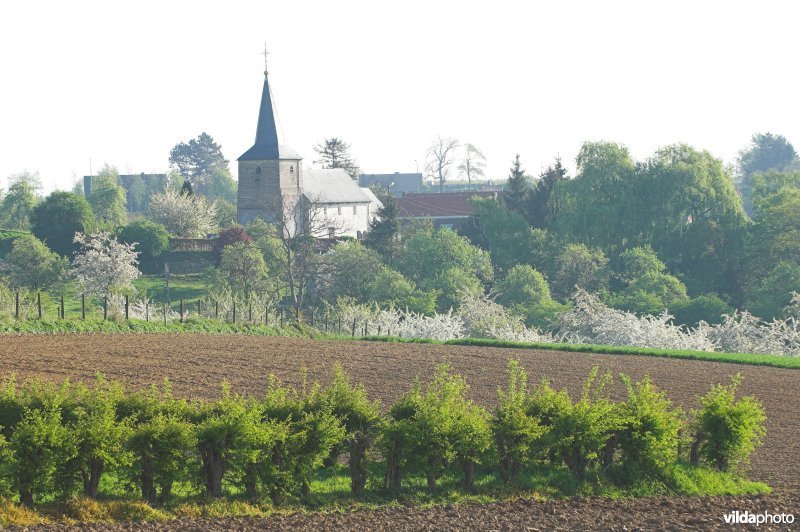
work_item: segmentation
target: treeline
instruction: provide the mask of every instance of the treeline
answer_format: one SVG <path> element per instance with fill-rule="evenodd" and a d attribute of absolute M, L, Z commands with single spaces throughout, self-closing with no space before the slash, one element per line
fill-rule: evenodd
<path fill-rule="evenodd" d="M 498 404 L 492 414 L 467 398 L 467 382 L 443 364 L 427 385 L 416 384 L 382 415 L 379 403 L 368 398 L 365 390 L 337 368 L 329 386 L 307 385 L 295 389 L 270 376 L 267 394 L 260 400 L 234 394 L 223 384 L 221 399 L 187 401 L 173 397 L 169 384 L 129 394 L 120 385 L 99 376 L 91 387 L 66 381 L 60 385 L 31 380 L 19 385 L 7 376 L 0 391 L 0 496 L 15 496 L 25 505 L 68 498 L 78 493 L 96 499 L 106 476 L 124 482 L 152 506 L 168 504 L 178 486 L 213 497 L 242 493 L 251 498 L 268 498 L 277 503 L 309 495 L 314 476 L 346 455 L 354 496 L 377 484 L 390 491 L 400 490 L 409 475 L 423 475 L 432 491 L 445 473 L 459 476 L 464 491 L 473 491 L 478 469 L 497 475 L 506 483 L 520 483 L 522 475 L 565 468 L 577 482 L 610 482 L 624 487 L 647 480 L 675 489 L 670 469 L 684 462 L 718 471 L 739 471 L 763 436 L 764 411 L 753 397 L 735 398 L 739 377 L 728 386 L 715 386 L 700 400 L 701 408 L 688 417 L 646 378 L 637 383 L 622 375 L 628 397 L 623 401 L 610 400 L 611 375 L 592 370 L 577 400 L 543 382 L 529 391 L 525 372 L 515 360 L 509 363 L 508 385 L 499 391 Z M 369 481 L 372 462 L 378 460 L 385 475 L 382 482 Z"/>

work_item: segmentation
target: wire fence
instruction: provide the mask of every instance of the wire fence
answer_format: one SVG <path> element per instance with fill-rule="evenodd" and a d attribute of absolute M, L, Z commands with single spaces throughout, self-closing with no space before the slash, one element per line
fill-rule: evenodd
<path fill-rule="evenodd" d="M 182 323 L 192 319 L 201 318 L 242 325 L 264 325 L 282 327 L 292 322 L 301 322 L 321 331 L 356 337 L 375 335 L 391 335 L 391 330 L 378 324 L 370 324 L 369 319 L 352 318 L 343 315 L 330 305 L 306 308 L 302 313 L 296 309 L 262 301 L 242 301 L 235 298 L 218 298 L 210 297 L 159 302 L 150 299 L 136 300 L 127 295 L 116 295 L 100 297 L 91 297 L 85 294 L 55 296 L 39 292 L 0 292 L 0 317 L 18 321 L 42 320 L 136 320 L 148 322 L 161 322 L 165 325 L 176 322 Z"/>

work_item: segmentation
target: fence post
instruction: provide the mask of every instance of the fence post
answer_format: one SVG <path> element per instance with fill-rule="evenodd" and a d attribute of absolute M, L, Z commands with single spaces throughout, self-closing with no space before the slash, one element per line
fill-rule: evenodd
<path fill-rule="evenodd" d="M 264 324 L 267 326 L 269 325 L 269 308 L 268 304 L 265 304 Z"/>
<path fill-rule="evenodd" d="M 364 336 L 368 336 L 368 321 L 369 320 L 365 321 L 364 332 Z"/>
<path fill-rule="evenodd" d="M 252 303 L 249 303 L 248 310 L 248 322 L 252 323 Z"/>
<path fill-rule="evenodd" d="M 146 297 L 145 299 L 145 314 L 146 322 L 149 322 L 149 301 Z"/>
<path fill-rule="evenodd" d="M 235 325 L 236 321 L 236 302 L 237 301 L 233 300 L 233 305 L 232 312 L 233 322 Z"/>
<path fill-rule="evenodd" d="M 356 320 L 354 317 L 352 328 L 352 337 L 355 337 L 356 325 Z"/>
<path fill-rule="evenodd" d="M 15 319 L 19 321 L 19 292 L 15 292 Z"/>
<path fill-rule="evenodd" d="M 327 308 L 324 315 L 325 327 L 325 331 L 328 332 L 328 313 Z"/>
<path fill-rule="evenodd" d="M 218 320 L 219 316 L 218 310 L 218 301 L 215 301 L 215 320 Z"/>
<path fill-rule="evenodd" d="M 377 335 L 380 336 L 381 334 L 381 327 L 379 324 L 378 329 Z"/>
<path fill-rule="evenodd" d="M 129 320 L 129 297 L 126 293 L 125 298 L 125 319 L 126 321 Z"/>
<path fill-rule="evenodd" d="M 165 303 L 163 303 L 163 318 L 164 324 L 166 327 L 167 323 L 167 304 Z"/>
<path fill-rule="evenodd" d="M 314 309 L 312 306 L 310 318 L 311 320 L 311 326 L 314 327 L 315 325 L 314 313 Z"/>
<path fill-rule="evenodd" d="M 85 321 L 85 293 L 81 293 L 81 319 Z"/>
<path fill-rule="evenodd" d="M 38 318 L 41 322 L 42 318 L 42 311 L 41 300 L 41 296 L 40 292 L 37 292 L 37 302 Z"/>
<path fill-rule="evenodd" d="M 339 316 L 338 321 L 338 334 L 342 335 L 341 334 L 342 328 L 342 320 L 341 316 Z"/>
<path fill-rule="evenodd" d="M 197 301 L 197 307 L 198 317 L 202 317 L 201 310 L 202 310 L 201 305 L 201 301 L 199 298 Z"/>
<path fill-rule="evenodd" d="M 285 310 L 281 309 L 280 314 L 280 326 L 282 329 L 284 322 L 284 311 Z"/>
<path fill-rule="evenodd" d="M 103 316 L 104 322 L 107 318 L 107 305 L 108 299 L 107 294 L 106 296 L 104 296 L 103 312 Z"/>
<path fill-rule="evenodd" d="M 60 306 L 60 311 L 62 321 L 64 318 L 65 320 L 65 310 L 64 297 L 62 293 L 61 297 Z"/>
<path fill-rule="evenodd" d="M 183 323 L 184 313 L 184 304 L 183 299 L 180 299 L 180 322 Z"/>

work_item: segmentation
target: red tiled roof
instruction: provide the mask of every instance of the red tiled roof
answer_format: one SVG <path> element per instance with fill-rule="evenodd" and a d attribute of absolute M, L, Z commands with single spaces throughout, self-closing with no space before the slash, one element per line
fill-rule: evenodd
<path fill-rule="evenodd" d="M 497 192 L 459 192 L 457 193 L 409 193 L 397 199 L 400 217 L 411 218 L 467 217 L 471 215 L 473 210 L 469 201 L 473 196 L 488 197 L 496 196 Z"/>

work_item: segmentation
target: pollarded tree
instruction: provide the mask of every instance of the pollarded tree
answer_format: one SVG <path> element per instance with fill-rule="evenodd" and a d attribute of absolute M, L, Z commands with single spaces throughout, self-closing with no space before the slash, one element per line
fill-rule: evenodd
<path fill-rule="evenodd" d="M 63 281 L 68 267 L 67 259 L 50 250 L 47 246 L 33 235 L 27 234 L 14 240 L 11 251 L 5 259 L 5 272 L 12 288 L 26 288 L 32 290 L 47 290 Z"/>
<path fill-rule="evenodd" d="M 24 172 L 9 177 L 9 188 L 7 193 L 0 203 L 0 225 L 10 229 L 25 230 L 30 229 L 30 219 L 32 212 L 38 201 L 37 194 L 41 187 L 39 176 L 35 173 Z"/>
<path fill-rule="evenodd" d="M 192 238 L 204 237 L 214 229 L 214 220 L 216 209 L 215 204 L 207 202 L 202 196 L 181 194 L 172 190 L 167 190 L 162 193 L 153 195 L 150 200 L 149 216 L 152 221 L 164 225 L 170 234 L 180 237 Z"/>
<path fill-rule="evenodd" d="M 63 256 L 70 256 L 79 248 L 74 242 L 75 233 L 85 233 L 91 230 L 94 224 L 93 214 L 89 203 L 81 196 L 66 192 L 57 192 L 52 193 L 34 208 L 31 218 L 32 233 L 46 244 L 49 248 Z"/>
<path fill-rule="evenodd" d="M 444 184 L 448 177 L 450 167 L 454 161 L 456 148 L 458 147 L 458 140 L 454 138 L 446 138 L 438 135 L 431 143 L 426 153 L 426 172 L 428 176 L 439 182 L 440 194 L 443 190 Z"/>
<path fill-rule="evenodd" d="M 314 151 L 318 154 L 319 159 L 313 162 L 317 164 L 321 164 L 323 168 L 333 169 L 338 168 L 342 168 L 350 175 L 352 179 L 357 180 L 358 176 L 360 170 L 357 163 L 350 154 L 350 145 L 340 138 L 335 137 L 326 139 L 322 142 L 314 146 Z"/>
<path fill-rule="evenodd" d="M 105 165 L 92 181 L 91 193 L 87 199 L 92 207 L 96 222 L 102 227 L 112 229 L 127 223 L 127 198 L 125 190 L 118 182 L 118 171 L 114 166 Z"/>
<path fill-rule="evenodd" d="M 138 261 L 137 254 L 132 244 L 121 243 L 104 231 L 93 235 L 78 233 L 74 236 L 74 241 L 81 246 L 81 251 L 77 253 L 72 265 L 72 274 L 85 293 L 93 295 L 106 296 L 113 293 L 131 292 L 134 288 L 133 281 L 142 275 L 137 267 Z"/>

